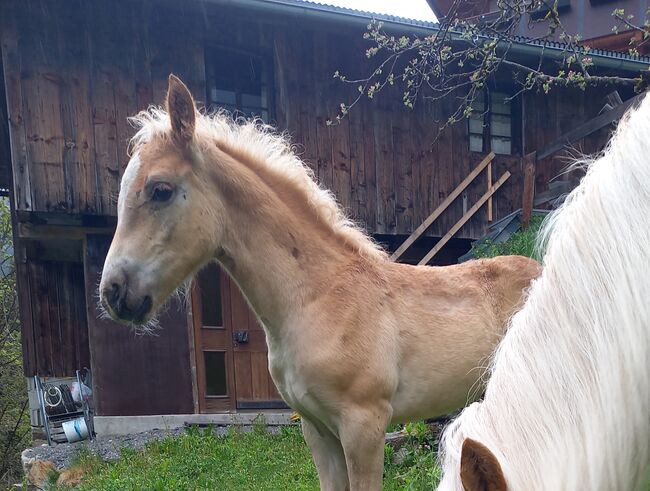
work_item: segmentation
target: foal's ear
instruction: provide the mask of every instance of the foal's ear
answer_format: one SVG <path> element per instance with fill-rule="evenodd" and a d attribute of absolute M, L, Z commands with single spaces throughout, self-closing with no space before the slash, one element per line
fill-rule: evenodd
<path fill-rule="evenodd" d="M 484 445 L 477 441 L 468 438 L 463 442 L 462 449 L 460 467 L 461 480 L 465 491 L 507 491 L 506 481 L 500 465 L 497 459 L 491 451 Z"/>
<path fill-rule="evenodd" d="M 196 118 L 196 109 L 194 101 L 190 92 L 186 86 L 179 78 L 172 74 L 170 74 L 168 79 L 167 110 L 171 120 L 172 132 L 174 140 L 183 146 L 188 144 L 192 139 L 194 135 Z"/>

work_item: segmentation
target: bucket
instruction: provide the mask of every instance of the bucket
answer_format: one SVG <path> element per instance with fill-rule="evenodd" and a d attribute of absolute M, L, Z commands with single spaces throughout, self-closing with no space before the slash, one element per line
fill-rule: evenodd
<path fill-rule="evenodd" d="M 64 422 L 63 422 L 62 426 L 66 437 L 69 442 L 74 442 L 86 439 L 88 436 L 88 429 L 85 422 L 84 418 L 76 418 L 76 419 Z"/>

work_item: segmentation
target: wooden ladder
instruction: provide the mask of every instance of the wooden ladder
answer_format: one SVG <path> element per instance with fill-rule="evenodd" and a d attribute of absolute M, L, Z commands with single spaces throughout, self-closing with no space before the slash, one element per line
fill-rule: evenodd
<path fill-rule="evenodd" d="M 504 172 L 498 180 L 493 184 L 491 184 L 492 176 L 492 161 L 496 155 L 491 151 L 466 177 L 447 197 L 400 246 L 391 256 L 391 260 L 395 261 L 399 259 L 403 254 L 434 222 L 468 186 L 487 167 L 488 171 L 488 189 L 474 205 L 468 210 L 464 214 L 436 244 L 419 262 L 418 265 L 423 265 L 428 263 L 460 229 L 487 201 L 488 203 L 488 219 L 491 220 L 492 210 L 491 201 L 494 194 L 508 179 L 511 175 L 509 171 Z"/>

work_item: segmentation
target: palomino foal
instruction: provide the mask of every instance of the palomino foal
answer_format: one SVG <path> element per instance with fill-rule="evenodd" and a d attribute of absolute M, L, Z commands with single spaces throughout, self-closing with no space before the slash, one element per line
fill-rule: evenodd
<path fill-rule="evenodd" d="M 587 174 L 544 230 L 548 238 L 543 275 L 535 282 L 523 309 L 516 315 L 495 356 L 484 400 L 469 407 L 446 430 L 441 444 L 444 476 L 439 491 L 470 491 L 622 491 L 647 490 L 650 478 L 650 199 L 650 99 L 646 96 L 641 106 L 622 121 L 606 152 L 590 166 Z"/>
<path fill-rule="evenodd" d="M 210 260 L 217 260 L 236 281 L 264 327 L 268 344 L 270 373 L 285 401 L 302 415 L 304 435 L 312 451 L 323 490 L 376 490 L 381 488 L 385 429 L 389 423 L 443 415 L 466 404 L 477 389 L 481 366 L 499 340 L 509 317 L 522 303 L 522 292 L 540 271 L 536 262 L 520 257 L 507 257 L 448 267 L 416 267 L 389 262 L 385 253 L 346 219 L 330 193 L 319 188 L 307 168 L 291 150 L 288 141 L 256 122 L 235 123 L 226 115 L 205 116 L 198 113 L 189 91 L 178 78 L 170 76 L 166 110 L 152 109 L 133 118 L 139 129 L 133 140 L 133 155 L 122 180 L 118 203 L 118 226 L 106 260 L 100 288 L 103 305 L 114 319 L 133 324 L 145 324 L 173 291 Z"/>

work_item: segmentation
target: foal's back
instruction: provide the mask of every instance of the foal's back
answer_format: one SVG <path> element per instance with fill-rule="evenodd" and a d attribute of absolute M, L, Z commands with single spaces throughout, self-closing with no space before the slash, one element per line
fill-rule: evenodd
<path fill-rule="evenodd" d="M 387 268 L 387 273 L 394 288 L 390 306 L 394 313 L 397 343 L 400 347 L 398 361 L 401 383 L 393 403 L 397 420 L 438 416 L 462 407 L 482 392 L 480 381 L 484 366 L 504 333 L 509 319 L 523 304 L 526 289 L 541 272 L 539 264 L 534 260 L 519 256 L 504 256 L 491 259 L 483 259 L 452 266 L 435 267 L 394 264 Z"/>

